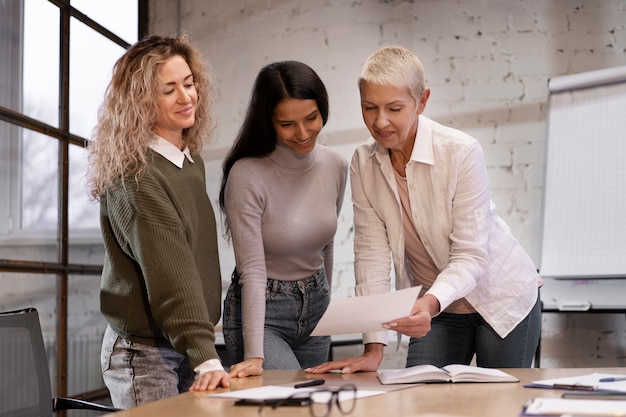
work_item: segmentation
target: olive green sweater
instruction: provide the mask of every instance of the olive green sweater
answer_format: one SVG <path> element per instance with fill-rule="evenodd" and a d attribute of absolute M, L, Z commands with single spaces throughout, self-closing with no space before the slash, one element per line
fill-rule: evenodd
<path fill-rule="evenodd" d="M 121 336 L 141 344 L 172 347 L 188 358 L 192 369 L 207 360 L 219 358 L 214 345 L 214 326 L 221 314 L 221 282 L 217 243 L 216 219 L 206 191 L 204 163 L 199 155 L 193 156 L 194 164 L 186 159 L 181 169 L 156 152 L 149 150 L 149 170 L 138 180 L 128 178 L 111 188 L 101 200 L 101 225 L 106 253 L 101 285 L 101 311 L 114 331 Z"/>

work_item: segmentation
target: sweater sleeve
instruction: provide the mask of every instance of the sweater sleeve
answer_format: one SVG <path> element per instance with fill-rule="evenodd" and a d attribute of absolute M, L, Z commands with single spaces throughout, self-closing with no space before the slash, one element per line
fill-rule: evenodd
<path fill-rule="evenodd" d="M 260 189 L 263 185 L 257 182 L 253 184 L 251 180 L 256 178 L 254 174 L 247 169 L 245 164 L 238 163 L 234 165 L 229 175 L 225 190 L 225 210 L 231 232 L 233 247 L 236 259 L 237 270 L 240 275 L 240 281 L 242 297 L 242 321 L 244 345 L 244 359 L 253 358 L 264 358 L 263 346 L 265 315 L 265 289 L 267 281 L 267 274 L 262 232 L 262 219 L 265 203 Z"/>

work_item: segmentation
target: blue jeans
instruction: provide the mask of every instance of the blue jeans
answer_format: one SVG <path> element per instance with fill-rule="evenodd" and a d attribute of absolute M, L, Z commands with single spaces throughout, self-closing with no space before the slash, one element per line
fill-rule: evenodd
<path fill-rule="evenodd" d="M 330 300 L 330 291 L 323 268 L 310 277 L 295 281 L 282 281 L 268 278 L 266 288 L 266 307 L 264 329 L 264 369 L 305 369 L 327 361 L 330 347 L 330 336 L 309 336 L 328 307 Z M 223 330 L 226 349 L 233 364 L 244 360 L 244 345 L 242 329 L 241 300 L 241 288 L 238 275 L 235 270 L 224 303 Z"/>
<path fill-rule="evenodd" d="M 430 364 L 440 367 L 450 364 L 469 364 L 476 353 L 476 365 L 481 367 L 496 368 L 527 368 L 531 366 L 538 344 L 541 331 L 541 309 L 539 296 L 536 304 L 523 321 L 518 324 L 503 340 L 478 313 L 466 314 L 457 314 L 443 313 L 432 319 L 430 332 L 422 338 L 410 338 L 406 366 Z"/>
<path fill-rule="evenodd" d="M 109 390 L 113 405 L 118 408 L 126 409 L 175 395 L 188 390 L 194 381 L 194 373 L 190 367 L 187 358 L 172 348 L 150 346 L 136 343 L 121 337 L 108 326 L 104 335 L 101 353 L 101 365 L 105 384 Z"/>

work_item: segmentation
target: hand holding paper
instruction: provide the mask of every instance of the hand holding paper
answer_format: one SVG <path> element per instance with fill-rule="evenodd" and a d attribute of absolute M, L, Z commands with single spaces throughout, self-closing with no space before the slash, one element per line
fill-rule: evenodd
<path fill-rule="evenodd" d="M 312 333 L 315 336 L 362 333 L 385 330 L 381 324 L 400 318 L 408 316 L 419 294 L 421 286 L 417 286 L 387 293 L 349 298 L 332 299 L 325 313 Z"/>

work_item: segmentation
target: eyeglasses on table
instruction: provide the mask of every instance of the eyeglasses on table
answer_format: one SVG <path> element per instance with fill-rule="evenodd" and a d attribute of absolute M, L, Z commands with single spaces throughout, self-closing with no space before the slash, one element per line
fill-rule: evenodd
<path fill-rule="evenodd" d="M 355 384 L 345 384 L 334 390 L 326 389 L 320 389 L 306 393 L 297 393 L 276 402 L 271 405 L 272 409 L 287 405 L 297 405 L 308 406 L 312 417 L 325 417 L 329 415 L 334 402 L 340 412 L 345 415 L 350 413 L 355 409 L 357 388 Z M 263 403 L 259 408 L 259 414 L 263 409 Z"/>

